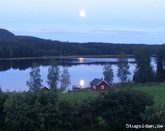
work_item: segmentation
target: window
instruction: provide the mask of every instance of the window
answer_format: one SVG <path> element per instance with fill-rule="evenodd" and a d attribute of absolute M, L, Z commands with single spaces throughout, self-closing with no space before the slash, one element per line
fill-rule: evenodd
<path fill-rule="evenodd" d="M 96 89 L 96 86 L 94 84 L 93 89 Z"/>
<path fill-rule="evenodd" d="M 105 86 L 103 85 L 101 85 L 101 89 L 105 89 Z"/>

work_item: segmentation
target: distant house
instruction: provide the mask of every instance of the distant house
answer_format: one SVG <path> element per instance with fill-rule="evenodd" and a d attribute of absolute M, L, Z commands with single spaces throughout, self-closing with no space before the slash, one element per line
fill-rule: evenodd
<path fill-rule="evenodd" d="M 98 79 L 96 78 L 90 82 L 91 89 L 94 90 L 103 90 L 107 89 L 109 85 L 105 80 L 101 79 Z"/>

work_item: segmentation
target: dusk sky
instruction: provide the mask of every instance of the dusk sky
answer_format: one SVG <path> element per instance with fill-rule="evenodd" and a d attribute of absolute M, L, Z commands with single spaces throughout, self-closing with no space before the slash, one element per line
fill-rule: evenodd
<path fill-rule="evenodd" d="M 131 43 L 161 44 L 165 42 L 165 14 L 164 16 L 165 8 L 165 0 L 1 0 L 0 3 L 0 28 L 4 28 L 9 30 L 17 35 L 29 35 L 48 39 L 64 41 L 85 42 L 98 42 Z"/>

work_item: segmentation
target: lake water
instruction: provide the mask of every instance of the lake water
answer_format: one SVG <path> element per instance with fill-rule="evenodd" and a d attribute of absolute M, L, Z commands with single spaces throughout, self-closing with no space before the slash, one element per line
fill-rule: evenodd
<path fill-rule="evenodd" d="M 47 77 L 48 69 L 52 60 L 54 61 L 55 59 L 29 59 L 27 60 L 6 60 L 0 61 L 0 81 L 1 89 L 4 91 L 8 90 L 11 91 L 23 91 L 28 90 L 26 83 L 29 79 L 29 75 L 33 63 L 38 63 L 40 66 L 41 74 L 43 82 L 43 85 L 47 87 Z M 81 79 L 85 81 L 85 87 L 89 86 L 90 81 L 91 81 L 95 78 L 99 78 L 103 77 L 103 69 L 104 65 L 108 63 L 112 64 L 112 68 L 114 73 L 114 78 L 113 82 L 115 83 L 119 82 L 119 80 L 117 76 L 117 71 L 118 69 L 117 64 L 118 60 L 115 58 L 77 58 L 73 59 L 57 59 L 56 60 L 61 71 L 63 66 L 67 66 L 71 77 L 71 82 L 70 89 L 71 89 L 73 85 L 79 85 Z M 131 79 L 132 81 L 134 71 L 136 66 L 134 58 L 128 58 L 130 68 L 129 69 L 130 73 L 132 74 L 128 76 L 130 81 Z M 156 68 L 155 65 L 155 61 L 153 57 L 151 62 L 153 67 Z"/>

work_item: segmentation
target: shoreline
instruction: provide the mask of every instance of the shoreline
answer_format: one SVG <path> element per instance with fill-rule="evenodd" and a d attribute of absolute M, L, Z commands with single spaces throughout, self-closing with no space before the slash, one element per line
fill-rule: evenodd
<path fill-rule="evenodd" d="M 28 60 L 43 59 L 71 59 L 86 58 L 115 58 L 120 56 L 118 55 L 76 55 L 72 56 L 49 56 L 35 57 L 25 57 L 11 58 L 0 58 L 0 61 L 4 61 L 7 60 L 5 61 L 10 60 Z M 132 58 L 134 56 L 132 55 L 127 55 L 128 58 Z"/>

